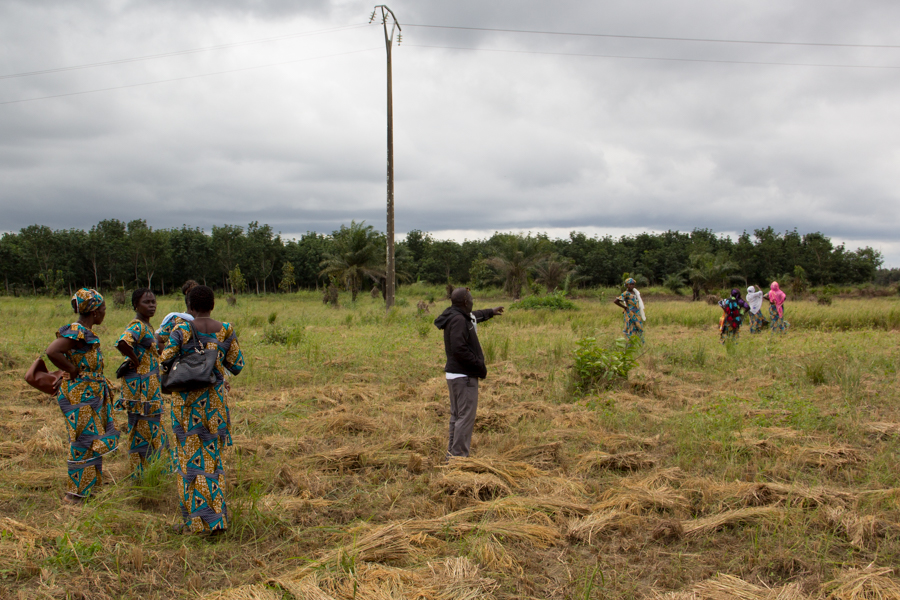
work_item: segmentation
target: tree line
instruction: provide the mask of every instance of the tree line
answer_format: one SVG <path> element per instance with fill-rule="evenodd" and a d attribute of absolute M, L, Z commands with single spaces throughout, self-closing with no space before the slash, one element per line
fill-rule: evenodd
<path fill-rule="evenodd" d="M 552 239 L 545 235 L 496 233 L 486 239 L 460 242 L 434 239 L 429 233 L 413 229 L 396 247 L 397 283 L 461 284 L 476 287 L 499 285 L 515 297 L 541 289 L 616 286 L 628 275 L 643 285 L 664 285 L 671 288 L 692 287 L 695 294 L 739 282 L 765 285 L 774 279 L 799 278 L 810 285 L 859 284 L 875 280 L 883 261 L 880 253 L 868 247 L 850 250 L 820 233 L 777 232 L 772 227 L 745 232 L 735 240 L 704 229 L 623 236 L 589 236 L 574 230 L 568 238 Z M 69 293 L 83 285 L 103 291 L 145 286 L 166 294 L 189 278 L 231 293 L 247 292 L 262 293 L 317 288 L 331 284 L 354 293 L 384 284 L 385 236 L 369 224 L 352 222 L 327 235 L 310 231 L 297 239 L 285 240 L 268 225 L 252 222 L 245 227 L 234 225 L 213 226 L 209 232 L 193 227 L 155 229 L 142 220 L 124 221 L 106 219 L 87 230 L 75 229 L 54 230 L 44 225 L 32 225 L 0 237 L 0 269 L 6 294 Z"/>

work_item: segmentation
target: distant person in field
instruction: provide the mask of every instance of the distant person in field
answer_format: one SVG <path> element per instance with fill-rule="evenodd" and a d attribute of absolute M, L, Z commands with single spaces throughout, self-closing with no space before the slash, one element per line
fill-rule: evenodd
<path fill-rule="evenodd" d="M 774 333 L 784 333 L 789 325 L 784 319 L 784 309 L 783 305 L 786 298 L 786 294 L 780 290 L 779 284 L 773 281 L 770 285 L 769 292 L 765 294 L 765 298 L 770 302 L 769 309 L 771 331 Z"/>
<path fill-rule="evenodd" d="M 210 316 L 215 304 L 213 289 L 199 284 L 188 292 L 187 301 L 194 318 L 192 322 L 184 322 L 173 328 L 167 344 L 160 357 L 160 362 L 165 363 L 196 347 L 192 341 L 194 330 L 202 347 L 218 352 L 214 370 L 216 382 L 208 387 L 172 394 L 172 429 L 176 439 L 175 448 L 176 470 L 181 479 L 181 492 L 180 497 L 182 521 L 176 528 L 179 532 L 216 534 L 224 533 L 228 524 L 228 515 L 225 493 L 225 478 L 222 454 L 225 445 L 232 445 L 226 381 L 227 373 L 238 375 L 244 367 L 244 361 L 233 325 L 215 320 Z"/>
<path fill-rule="evenodd" d="M 743 320 L 742 311 L 749 311 L 750 307 L 742 298 L 739 290 L 735 288 L 731 290 L 731 297 L 721 300 L 718 305 L 724 310 L 724 317 L 720 332 L 720 338 L 723 343 L 730 341 L 737 341 Z"/>
<path fill-rule="evenodd" d="M 446 357 L 445 373 L 450 395 L 450 416 L 447 458 L 470 456 L 472 433 L 477 411 L 479 379 L 484 379 L 487 374 L 484 355 L 478 339 L 476 324 L 503 314 L 504 308 L 499 307 L 473 311 L 474 300 L 468 288 L 453 289 L 450 295 L 451 305 L 433 321 L 437 328 L 443 331 Z"/>
<path fill-rule="evenodd" d="M 625 291 L 613 300 L 613 303 L 622 308 L 624 323 L 623 333 L 629 341 L 637 340 L 642 344 L 644 343 L 643 326 L 645 319 L 644 305 L 641 298 L 640 293 L 636 288 L 636 282 L 632 277 L 625 280 Z"/>
<path fill-rule="evenodd" d="M 749 286 L 747 290 L 747 295 L 746 300 L 749 306 L 750 333 L 754 334 L 762 332 L 765 327 L 766 322 L 761 309 L 763 302 L 764 293 L 754 286 Z"/>
<path fill-rule="evenodd" d="M 113 420 L 110 388 L 104 375 L 104 363 L 99 339 L 92 329 L 103 322 L 106 314 L 106 307 L 103 297 L 95 289 L 81 288 L 70 300 L 78 321 L 62 326 L 57 333 L 57 339 L 48 346 L 46 353 L 50 361 L 63 372 L 55 384 L 57 401 L 66 421 L 70 445 L 66 494 L 64 500 L 71 503 L 81 502 L 97 490 L 103 481 L 102 470 L 103 458 L 118 448 L 119 434 Z"/>
<path fill-rule="evenodd" d="M 186 312 L 172 312 L 167 314 L 163 319 L 156 333 L 158 338 L 158 346 L 161 351 L 166 345 L 172 330 L 178 324 L 193 320 L 193 316 L 190 311 L 190 306 L 188 300 L 188 292 L 199 284 L 194 280 L 188 280 L 182 286 L 181 290 L 185 298 Z"/>
<path fill-rule="evenodd" d="M 156 314 L 157 301 L 152 291 L 146 288 L 138 288 L 132 293 L 132 305 L 135 311 L 135 317 L 124 330 L 117 343 L 118 351 L 129 360 L 129 366 L 122 379 L 121 391 L 115 405 L 116 409 L 126 411 L 128 420 L 127 433 L 129 444 L 129 455 L 133 476 L 140 477 L 150 461 L 160 459 L 168 450 L 169 444 L 166 432 L 161 423 L 162 409 L 162 399 L 160 387 L 159 357 L 156 337 L 149 320 Z"/>

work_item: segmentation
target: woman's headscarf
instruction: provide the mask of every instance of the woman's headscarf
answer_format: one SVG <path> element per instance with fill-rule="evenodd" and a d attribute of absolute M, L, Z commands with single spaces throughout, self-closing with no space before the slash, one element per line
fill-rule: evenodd
<path fill-rule="evenodd" d="M 736 287 L 731 290 L 731 296 L 737 303 L 741 308 L 750 309 L 750 307 L 743 299 L 740 292 Z"/>
<path fill-rule="evenodd" d="M 758 314 L 761 308 L 763 300 L 763 291 L 755 289 L 755 286 L 749 286 L 747 290 L 747 301 L 750 307 L 750 312 L 753 314 Z"/>
<path fill-rule="evenodd" d="M 770 289 L 767 295 L 768 300 L 776 306 L 779 316 L 783 318 L 783 304 L 786 298 L 786 294 L 782 291 L 781 291 L 778 283 L 773 281 L 770 286 Z"/>
<path fill-rule="evenodd" d="M 99 308 L 104 302 L 103 296 L 95 290 L 90 288 L 82 288 L 76 292 L 72 298 L 72 304 L 76 312 L 81 315 L 88 314 Z"/>
<path fill-rule="evenodd" d="M 636 297 L 637 302 L 642 321 L 646 321 L 644 306 L 641 296 L 639 291 L 635 288 L 633 291 L 633 293 Z M 630 283 L 636 285 L 636 281 L 632 277 L 625 280 L 625 286 Z"/>

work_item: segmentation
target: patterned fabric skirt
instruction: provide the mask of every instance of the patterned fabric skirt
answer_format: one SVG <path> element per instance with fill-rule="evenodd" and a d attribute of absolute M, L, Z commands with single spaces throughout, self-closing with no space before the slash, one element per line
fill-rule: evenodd
<path fill-rule="evenodd" d="M 637 311 L 626 310 L 624 314 L 624 324 L 623 333 L 630 342 L 634 338 L 639 339 L 640 344 L 644 344 L 643 322 L 640 315 Z"/>
<path fill-rule="evenodd" d="M 771 331 L 774 333 L 784 333 L 789 326 L 789 324 L 784 319 L 783 315 L 779 315 L 777 308 L 774 304 L 770 304 L 769 309 Z"/>
<path fill-rule="evenodd" d="M 129 443 L 129 457 L 133 477 L 140 477 L 149 462 L 170 456 L 168 436 L 161 423 L 162 407 L 157 403 L 140 403 L 144 406 L 134 411 L 135 406 L 130 406 L 128 412 L 128 425 L 127 436 Z"/>
<path fill-rule="evenodd" d="M 70 445 L 70 454 L 67 462 L 68 476 L 66 490 L 68 495 L 83 498 L 89 497 L 94 489 L 100 486 L 103 480 L 102 471 L 103 457 L 118 448 L 119 432 L 116 428 L 112 416 L 112 408 L 109 389 L 105 379 L 84 377 L 74 380 L 63 380 L 57 396 L 57 401 L 66 421 Z"/>
<path fill-rule="evenodd" d="M 740 324 L 736 327 L 731 327 L 726 324 L 721 331 L 720 339 L 722 343 L 733 342 L 737 342 L 739 338 Z"/>
<path fill-rule="evenodd" d="M 186 531 L 195 532 L 206 532 L 227 529 L 228 514 L 225 498 L 225 476 L 221 453 L 230 442 L 230 437 L 226 429 L 210 427 L 211 415 L 214 423 L 219 422 L 211 413 L 218 414 L 218 409 L 210 407 L 208 394 L 182 406 L 173 405 L 172 410 L 173 431 L 176 441 L 174 452 L 176 460 L 176 471 L 181 480 L 180 506 Z"/>
<path fill-rule="evenodd" d="M 765 327 L 765 320 L 761 312 L 755 313 L 749 313 L 750 327 L 750 333 L 752 334 L 759 333 L 763 331 Z"/>

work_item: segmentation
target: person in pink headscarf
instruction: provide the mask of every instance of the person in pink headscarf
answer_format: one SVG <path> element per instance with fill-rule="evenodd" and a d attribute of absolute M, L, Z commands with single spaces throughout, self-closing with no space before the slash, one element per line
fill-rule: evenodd
<path fill-rule="evenodd" d="M 789 324 L 784 319 L 784 309 L 783 305 L 787 295 L 781 290 L 777 282 L 772 282 L 769 291 L 764 297 L 770 302 L 769 310 L 771 330 L 775 333 L 784 333 Z"/>

